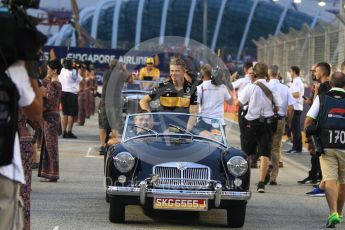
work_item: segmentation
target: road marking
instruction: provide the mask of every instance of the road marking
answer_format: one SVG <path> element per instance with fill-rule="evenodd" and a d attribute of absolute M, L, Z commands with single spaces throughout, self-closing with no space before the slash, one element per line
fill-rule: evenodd
<path fill-rule="evenodd" d="M 96 158 L 103 159 L 105 157 L 101 156 L 94 156 L 90 155 L 92 156 L 84 156 L 87 158 Z"/>
<path fill-rule="evenodd" d="M 86 140 L 70 139 L 59 139 L 59 142 L 65 142 L 70 143 L 68 142 L 77 143 L 97 143 L 100 141 L 94 140 Z"/>
<path fill-rule="evenodd" d="M 98 155 L 99 151 L 98 147 L 92 146 L 93 147 L 89 147 L 86 153 L 85 157 L 90 158 L 98 158 L 102 159 L 105 157 Z"/>
<path fill-rule="evenodd" d="M 59 230 L 59 226 L 54 226 L 53 230 Z"/>

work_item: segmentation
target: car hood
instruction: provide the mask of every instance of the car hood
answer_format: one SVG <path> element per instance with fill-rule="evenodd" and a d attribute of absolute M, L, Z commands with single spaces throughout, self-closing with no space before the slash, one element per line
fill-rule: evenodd
<path fill-rule="evenodd" d="M 160 138 L 156 138 L 140 138 L 131 140 L 125 143 L 123 143 L 123 147 L 129 152 L 142 161 L 147 163 L 151 165 L 161 164 L 167 162 L 198 162 L 202 161 L 206 158 L 215 153 L 220 151 L 225 148 L 225 147 L 217 143 L 209 141 L 201 140 L 195 140 L 191 141 L 188 139 L 175 139 L 163 140 Z"/>

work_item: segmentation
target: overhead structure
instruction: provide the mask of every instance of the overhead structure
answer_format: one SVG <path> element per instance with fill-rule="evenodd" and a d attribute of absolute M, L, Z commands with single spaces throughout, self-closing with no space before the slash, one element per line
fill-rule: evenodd
<path fill-rule="evenodd" d="M 89 34 L 80 24 L 79 19 L 80 19 L 79 15 L 79 11 L 78 6 L 76 0 L 71 0 L 72 14 L 72 18 L 71 23 L 77 33 L 77 46 L 82 47 L 84 46 L 86 40 L 87 41 L 92 44 L 96 47 L 101 48 L 105 48 L 105 47 L 102 43 L 98 41 Z"/>
<path fill-rule="evenodd" d="M 257 40 L 261 37 L 266 37 L 270 34 L 274 35 L 278 31 L 284 33 L 288 32 L 290 27 L 300 30 L 304 22 L 309 25 L 319 24 L 314 18 L 286 5 L 285 7 L 270 1 L 262 0 L 243 0 L 239 1 L 225 0 L 101 0 L 94 6 L 87 7 L 79 12 L 76 0 L 71 0 L 72 10 L 72 19 L 70 24 L 51 37 L 47 44 L 52 45 L 98 47 L 130 49 L 149 39 L 157 38 L 157 44 L 164 44 L 165 36 L 177 36 L 182 37 L 184 42 L 178 45 L 188 47 L 192 40 L 207 44 L 214 51 L 221 48 L 224 55 L 230 54 L 238 59 L 248 56 L 256 56 L 256 47 L 252 40 Z M 203 10 L 206 4 L 207 10 Z"/>

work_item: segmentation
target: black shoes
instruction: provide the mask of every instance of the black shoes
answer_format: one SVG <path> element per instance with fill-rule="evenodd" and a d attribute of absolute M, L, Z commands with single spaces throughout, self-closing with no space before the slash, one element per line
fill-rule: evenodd
<path fill-rule="evenodd" d="M 266 186 L 269 182 L 271 177 L 272 169 L 273 171 L 273 166 L 271 165 L 269 165 L 266 176 L 265 177 L 264 183 Z"/>
<path fill-rule="evenodd" d="M 260 193 L 264 193 L 265 191 L 265 186 L 264 182 L 258 182 L 257 189 L 258 192 Z"/>
<path fill-rule="evenodd" d="M 63 134 L 63 138 L 76 139 L 77 139 L 77 135 L 76 137 L 72 132 L 68 132 L 64 131 Z"/>
<path fill-rule="evenodd" d="M 34 169 L 38 169 L 39 167 L 39 163 L 33 163 L 32 166 L 33 171 Z"/>
<path fill-rule="evenodd" d="M 99 155 L 105 155 L 105 147 L 104 146 L 100 146 Z"/>
<path fill-rule="evenodd" d="M 308 184 L 317 184 L 318 182 L 318 180 L 316 179 L 310 178 L 308 175 L 308 177 L 302 180 L 296 182 L 299 184 L 303 184 L 301 185 Z"/>

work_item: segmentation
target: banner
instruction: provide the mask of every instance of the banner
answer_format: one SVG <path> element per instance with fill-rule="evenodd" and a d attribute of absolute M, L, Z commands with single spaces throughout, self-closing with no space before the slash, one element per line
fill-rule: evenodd
<path fill-rule="evenodd" d="M 127 64 L 127 67 L 129 70 L 138 69 L 145 65 L 147 57 L 154 57 L 157 64 L 158 62 L 157 68 L 162 69 L 163 63 L 163 55 L 159 54 L 157 56 L 154 52 L 146 51 L 132 51 L 128 52 L 128 50 L 114 49 L 85 48 L 74 47 L 54 46 L 45 46 L 43 50 L 44 52 L 42 60 L 59 59 L 63 58 L 67 58 L 76 59 L 80 61 L 84 61 L 87 60 L 92 62 L 97 69 L 107 69 L 109 62 L 113 59 L 117 59 L 121 62 Z"/>

